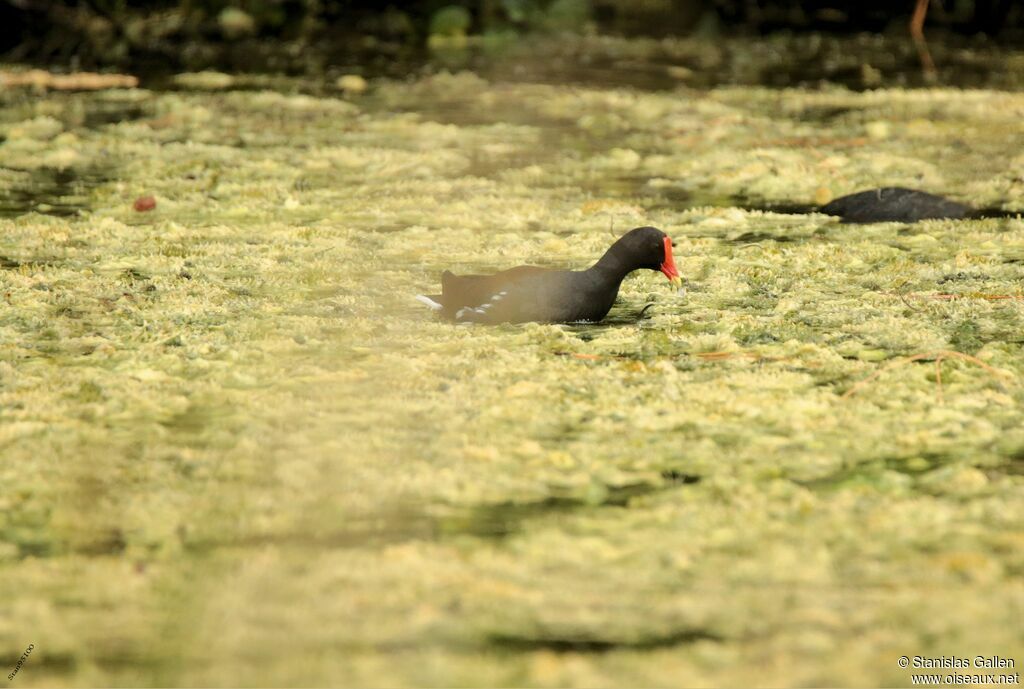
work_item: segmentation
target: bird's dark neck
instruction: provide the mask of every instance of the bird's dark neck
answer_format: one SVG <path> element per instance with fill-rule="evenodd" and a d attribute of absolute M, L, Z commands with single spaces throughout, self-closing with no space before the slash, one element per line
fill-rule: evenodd
<path fill-rule="evenodd" d="M 606 252 L 588 272 L 601 280 L 617 285 L 631 272 L 637 268 L 634 261 L 630 261 L 618 242 L 610 247 Z"/>

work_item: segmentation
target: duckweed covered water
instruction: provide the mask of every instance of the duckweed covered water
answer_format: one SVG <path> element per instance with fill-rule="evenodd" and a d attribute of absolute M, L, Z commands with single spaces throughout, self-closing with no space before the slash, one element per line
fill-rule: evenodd
<path fill-rule="evenodd" d="M 241 90 L 2 95 L 0 382 L 0 654 L 12 668 L 30 642 L 35 649 L 15 681 L 25 685 L 662 686 L 908 685 L 900 655 L 1020 655 L 1024 601 L 1024 426 L 1021 347 L 1024 318 L 1024 221 L 1012 218 L 850 226 L 818 214 L 789 215 L 751 209 L 814 205 L 860 189 L 890 185 L 920 187 L 977 206 L 1024 211 L 1024 95 L 990 91 L 635 90 L 490 82 L 468 72 L 373 84 L 362 100 L 263 90 L 255 77 Z M 679 296 L 654 272 L 629 277 L 610 319 L 599 325 L 459 327 L 436 321 L 411 296 L 437 287 L 441 270 L 484 271 L 522 263 L 586 267 L 623 231 L 650 223 L 671 233 L 688 290 Z M 74 188 L 17 196 L 19 179 L 64 180 Z M 132 201 L 151 193 L 156 210 L 136 213 Z M 90 120 L 87 113 L 120 111 L 132 117 Z"/>

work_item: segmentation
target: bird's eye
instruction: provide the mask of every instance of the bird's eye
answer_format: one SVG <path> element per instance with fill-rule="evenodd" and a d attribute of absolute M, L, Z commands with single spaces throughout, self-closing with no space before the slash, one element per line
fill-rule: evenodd
<path fill-rule="evenodd" d="M 674 248 L 676 245 L 677 244 L 673 241 L 671 241 L 671 246 Z"/>

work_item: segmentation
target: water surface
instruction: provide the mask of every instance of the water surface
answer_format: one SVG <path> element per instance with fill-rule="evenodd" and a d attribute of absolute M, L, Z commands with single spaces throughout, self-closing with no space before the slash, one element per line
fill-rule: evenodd
<path fill-rule="evenodd" d="M 805 210 L 841 194 L 884 185 L 917 186 L 979 207 L 1024 210 L 1024 96 L 1002 91 L 715 88 L 561 85 L 459 72 L 372 83 L 366 97 L 350 99 L 277 79 L 275 89 L 179 90 L 0 96 L 6 190 L 0 196 L 0 345 L 0 582 L 9 595 L 0 606 L 0 653 L 11 667 L 30 642 L 36 647 L 16 680 L 24 685 L 694 686 L 906 684 L 898 656 L 1018 652 L 1024 608 L 1021 346 L 1024 225 L 1016 218 L 847 226 Z M 600 325 L 452 327 L 417 306 L 411 295 L 437 288 L 441 270 L 482 271 L 523 263 L 585 267 L 630 227 L 654 224 L 672 234 L 687 291 L 676 295 L 657 273 L 627 279 L 610 319 Z M 158 203 L 152 212 L 133 211 L 134 199 L 152 193 Z"/>

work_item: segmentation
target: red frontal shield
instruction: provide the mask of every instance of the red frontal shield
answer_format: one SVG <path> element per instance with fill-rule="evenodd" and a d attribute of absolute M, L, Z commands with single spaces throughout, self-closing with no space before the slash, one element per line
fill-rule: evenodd
<path fill-rule="evenodd" d="M 667 235 L 664 239 L 664 259 L 660 266 L 660 270 L 669 280 L 674 285 L 679 285 L 682 281 L 678 270 L 675 264 L 672 251 L 672 241 Z"/>

